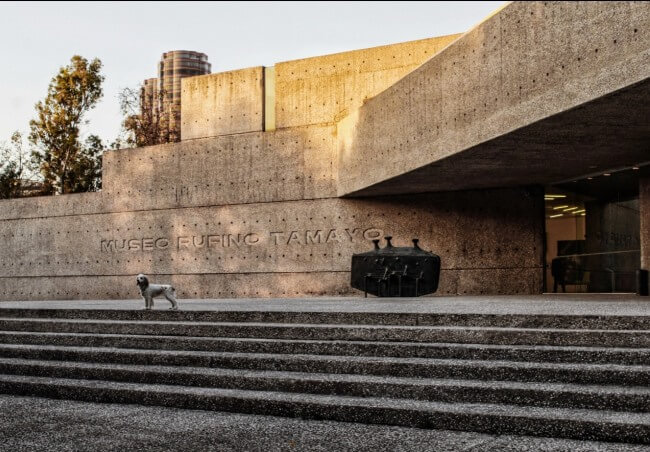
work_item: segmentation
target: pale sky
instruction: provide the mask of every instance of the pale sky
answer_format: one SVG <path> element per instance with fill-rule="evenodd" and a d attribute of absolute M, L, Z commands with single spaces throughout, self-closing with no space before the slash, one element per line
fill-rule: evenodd
<path fill-rule="evenodd" d="M 208 54 L 213 73 L 254 66 L 271 66 L 277 62 L 463 32 L 473 26 L 505 3 L 500 1 L 474 2 L 160 2 L 64 2 L 0 3 L 0 46 L 3 62 L 0 71 L 0 142 L 7 141 L 14 130 L 28 132 L 29 122 L 35 115 L 34 104 L 45 97 L 49 81 L 76 53 L 88 59 L 98 57 L 103 63 L 104 97 L 87 118 L 90 122 L 84 133 L 96 133 L 108 143 L 117 137 L 122 119 L 117 98 L 118 91 L 127 86 L 135 87 L 145 79 L 156 76 L 157 64 L 163 52 L 178 49 L 199 51 Z"/>

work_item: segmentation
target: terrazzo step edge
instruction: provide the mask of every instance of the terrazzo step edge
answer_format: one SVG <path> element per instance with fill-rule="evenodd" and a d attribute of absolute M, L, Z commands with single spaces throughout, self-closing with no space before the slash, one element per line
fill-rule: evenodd
<path fill-rule="evenodd" d="M 225 323 L 193 322 L 68 320 L 36 319 L 20 319 L 0 318 L 0 331 L 62 332 L 75 333 L 136 334 L 188 336 L 292 339 L 378 341 L 441 342 L 527 345 L 557 345 L 598 346 L 605 343 L 612 347 L 650 348 L 650 330 L 589 330 L 537 328 L 426 326 L 346 325 L 312 324 Z"/>
<path fill-rule="evenodd" d="M 650 412 L 650 388 L 542 383 L 526 383 L 502 381 L 486 381 L 413 378 L 340 374 L 321 374 L 275 371 L 257 371 L 234 369 L 84 363 L 0 358 L 0 374 L 88 380 L 102 380 L 119 382 L 192 386 L 217 388 L 366 397 L 383 397 L 445 402 L 450 403 L 485 403 L 610 410 L 615 411 Z"/>
<path fill-rule="evenodd" d="M 634 365 L 650 365 L 650 348 L 619 348 L 574 346 L 512 345 L 404 342 L 307 340 L 173 336 L 114 334 L 71 333 L 0 331 L 0 344 L 45 345 L 130 348 L 137 349 L 250 353 L 337 355 L 399 357 L 411 357 L 449 359 L 488 359 L 534 362 L 551 362 L 604 363 Z"/>
<path fill-rule="evenodd" d="M 45 360 L 126 364 L 204 367 L 217 367 L 254 370 L 275 370 L 299 372 L 373 375 L 431 378 L 451 378 L 481 380 L 525 381 L 625 385 L 639 386 L 650 385 L 650 366 L 631 366 L 611 364 L 541 363 L 532 363 L 512 361 L 376 357 L 323 355 L 269 354 L 187 351 L 132 349 L 120 349 L 108 347 L 76 347 L 0 344 L 0 357 Z"/>
<path fill-rule="evenodd" d="M 8 394 L 34 396 L 95 402 L 134 403 L 189 409 L 197 409 L 315 419 L 427 428 L 472 431 L 499 434 L 513 434 L 569 438 L 585 440 L 612 441 L 631 443 L 650 443 L 650 414 L 559 408 L 546 408 L 492 404 L 470 404 L 427 402 L 403 399 L 347 397 L 289 393 L 139 384 L 67 379 L 0 375 L 0 392 Z"/>
<path fill-rule="evenodd" d="M 274 311 L 248 311 L 182 310 L 182 300 L 180 311 L 156 310 L 151 311 L 128 309 L 64 309 L 4 308 L 0 307 L 0 317 L 15 318 L 85 319 L 122 320 L 194 321 L 213 322 L 248 322 L 338 324 L 409 325 L 437 325 L 513 327 L 544 328 L 627 329 L 650 329 L 650 316 L 601 315 L 509 314 L 440 313 L 390 312 L 320 312 L 282 310 Z"/>

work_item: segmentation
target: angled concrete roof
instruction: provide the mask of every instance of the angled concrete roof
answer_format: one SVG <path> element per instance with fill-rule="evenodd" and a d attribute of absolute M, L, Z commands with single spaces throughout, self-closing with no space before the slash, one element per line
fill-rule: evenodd
<path fill-rule="evenodd" d="M 386 90 L 368 101 L 338 124 L 339 183 L 339 196 L 359 196 L 552 183 L 584 175 L 602 169 L 633 165 L 650 161 L 650 2 L 515 2 L 509 4 L 455 41 L 431 59 Z"/>

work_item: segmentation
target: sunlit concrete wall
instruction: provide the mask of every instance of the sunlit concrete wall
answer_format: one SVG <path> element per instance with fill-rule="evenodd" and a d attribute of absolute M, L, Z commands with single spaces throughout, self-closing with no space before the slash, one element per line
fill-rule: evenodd
<path fill-rule="evenodd" d="M 181 139 L 185 140 L 229 134 L 263 131 L 264 68 L 259 66 L 251 68 L 181 79 Z"/>
<path fill-rule="evenodd" d="M 647 2 L 513 2 L 456 40 L 432 58 L 338 122 L 339 158 L 339 195 L 368 195 L 386 192 L 433 190 L 488 186 L 521 184 L 544 175 L 569 178 L 568 171 L 586 174 L 590 165 L 608 163 L 614 166 L 632 163 L 646 151 L 641 148 L 646 121 L 639 117 L 641 110 L 647 116 L 647 87 L 639 88 L 640 93 L 627 96 L 625 103 L 604 105 L 591 111 L 573 112 L 572 122 L 559 120 L 537 128 L 535 123 L 648 79 L 650 72 L 650 9 Z M 598 141 L 590 138 L 604 130 L 616 138 L 609 149 L 600 147 Z M 638 148 L 612 151 L 618 142 L 635 140 Z M 491 140 L 513 133 L 513 138 L 490 146 Z M 631 162 L 624 155 L 636 152 Z M 548 161 L 571 163 L 553 165 Z M 533 125 L 529 133 L 521 129 Z M 582 159 L 576 157 L 578 147 Z M 571 146 L 562 146 L 571 139 Z M 468 158 L 461 157 L 466 150 Z"/>
<path fill-rule="evenodd" d="M 335 123 L 360 106 L 367 100 L 385 90 L 407 74 L 429 59 L 461 35 L 451 35 L 310 58 L 290 61 L 276 64 L 276 128 L 301 126 L 314 124 Z"/>
<path fill-rule="evenodd" d="M 182 79 L 182 123 L 181 135 L 183 140 L 263 130 L 264 115 L 273 115 L 273 128 L 285 128 L 310 125 L 331 125 L 363 104 L 365 100 L 381 92 L 455 40 L 459 35 L 445 36 L 279 63 L 270 71 L 257 67 Z M 273 77 L 273 83 L 264 83 L 264 76 Z M 265 93 L 265 86 L 274 93 Z M 274 105 L 268 104 L 270 98 Z"/>

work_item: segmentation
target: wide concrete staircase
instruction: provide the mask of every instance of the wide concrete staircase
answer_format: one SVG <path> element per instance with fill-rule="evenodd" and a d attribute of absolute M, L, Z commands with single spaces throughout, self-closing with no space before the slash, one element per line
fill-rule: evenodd
<path fill-rule="evenodd" d="M 199 312 L 0 309 L 0 393 L 89 401 L 138 404 L 427 428 L 641 443 L 650 443 L 650 317 L 434 314 L 263 312 Z"/>

